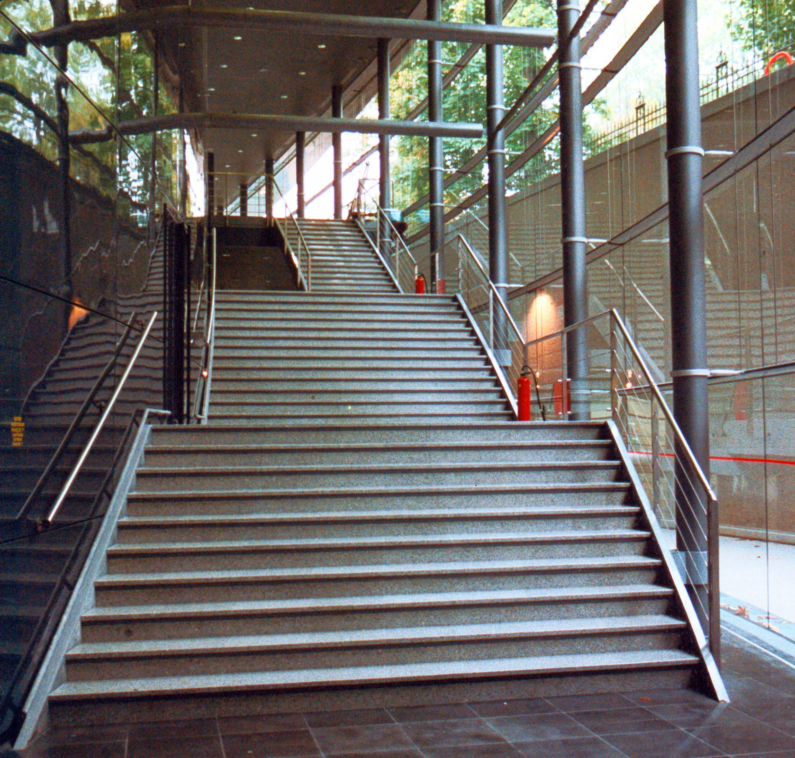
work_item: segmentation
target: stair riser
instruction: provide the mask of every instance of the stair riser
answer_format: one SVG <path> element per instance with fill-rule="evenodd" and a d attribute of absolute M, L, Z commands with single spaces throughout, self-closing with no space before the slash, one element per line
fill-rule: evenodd
<path fill-rule="evenodd" d="M 595 510 L 593 518 L 534 518 L 530 516 L 507 519 L 469 519 L 459 518 L 424 520 L 420 514 L 413 520 L 394 519 L 389 521 L 357 523 L 325 523 L 311 522 L 307 524 L 282 525 L 198 526 L 190 527 L 165 525 L 142 528 L 129 525 L 125 522 L 119 523 L 119 543 L 126 545 L 163 542 L 196 542 L 222 540 L 257 540 L 365 537 L 412 535 L 446 535 L 479 533 L 502 534 L 538 534 L 544 532 L 607 529 L 633 529 L 637 520 L 636 515 L 606 517 Z"/>
<path fill-rule="evenodd" d="M 481 356 L 481 349 L 477 346 L 429 347 L 375 346 L 362 344 L 340 347 L 305 344 L 293 344 L 282 347 L 240 348 L 228 347 L 219 342 L 215 349 L 215 357 L 220 367 L 230 360 L 239 358 L 266 361 L 277 359 L 308 359 L 321 369 L 325 359 L 346 360 L 359 360 L 371 358 L 382 358 L 391 360 L 402 359 L 409 364 L 418 359 L 446 360 L 457 359 L 471 359 Z"/>
<path fill-rule="evenodd" d="M 212 418 L 219 419 L 225 416 L 243 416 L 247 418 L 297 415 L 306 418 L 308 414 L 339 415 L 354 417 L 381 415 L 393 418 L 398 418 L 403 415 L 420 416 L 436 414 L 456 417 L 461 414 L 478 414 L 491 411 L 502 412 L 507 411 L 507 402 L 494 393 L 489 397 L 483 398 L 476 402 L 458 402 L 447 399 L 439 399 L 429 402 L 423 402 L 411 397 L 380 398 L 369 401 L 360 399 L 354 400 L 311 400 L 306 399 L 289 402 L 275 402 L 263 399 L 259 401 L 242 402 L 238 399 L 232 400 L 212 395 L 210 406 L 210 414 Z"/>
<path fill-rule="evenodd" d="M 564 423 L 517 423 L 482 426 L 437 427 L 427 423 L 421 425 L 392 428 L 367 427 L 298 429 L 271 428 L 221 429 L 210 426 L 193 426 L 181 427 L 157 426 L 152 429 L 152 445 L 205 445 L 218 447 L 237 444 L 368 444 L 454 443 L 463 440 L 474 443 L 485 441 L 509 444 L 515 443 L 549 441 L 563 442 L 571 439 L 571 425 Z M 603 438 L 604 428 L 598 425 L 578 426 L 577 440 L 595 440 Z"/>
<path fill-rule="evenodd" d="M 228 612 L 222 616 L 195 618 L 186 613 L 183 617 L 162 617 L 154 619 L 113 621 L 83 620 L 81 637 L 84 642 L 124 642 L 154 639 L 188 639 L 198 637 L 221 637 L 256 634 L 288 634 L 300 630 L 305 633 L 376 629 L 414 628 L 418 626 L 457 624 L 495 624 L 525 621 L 568 620 L 589 617 L 607 617 L 661 614 L 668 612 L 670 597 L 588 602 L 583 600 L 576 602 L 503 603 L 429 607 L 358 611 L 349 609 L 325 613 L 321 606 L 310 612 L 294 613 L 236 615 Z"/>
<path fill-rule="evenodd" d="M 540 543 L 454 545 L 435 547 L 354 547 L 334 549 L 325 548 L 296 550 L 259 548 L 244 552 L 208 552 L 198 549 L 192 551 L 181 550 L 170 553 L 152 551 L 131 555 L 132 549 L 116 552 L 112 550 L 108 552 L 108 571 L 113 574 L 194 571 L 250 570 L 347 566 L 380 566 L 396 564 L 443 563 L 447 561 L 471 561 L 541 559 L 552 559 L 578 557 L 621 557 L 641 555 L 646 547 L 646 540 L 597 541 L 572 539 L 566 542 Z"/>
<path fill-rule="evenodd" d="M 12 606 L 26 605 L 43 606 L 48 602 L 55 587 L 55 581 L 47 581 L 43 580 L 35 582 L 16 582 L 12 580 L 0 580 L 0 603 Z"/>
<path fill-rule="evenodd" d="M 128 501 L 128 513 L 132 516 L 144 517 L 196 515 L 304 513 L 319 509 L 352 511 L 385 509 L 422 510 L 442 510 L 450 508 L 476 508 L 483 505 L 484 492 L 382 494 L 366 492 L 360 494 L 324 491 L 316 494 L 299 493 L 282 497 L 258 495 L 237 497 L 224 494 L 198 498 L 186 497 L 182 494 L 141 497 L 132 494 Z M 629 501 L 629 488 L 620 484 L 612 487 L 586 488 L 581 491 L 566 489 L 487 492 L 489 507 L 522 508 L 554 505 L 619 505 Z"/>
<path fill-rule="evenodd" d="M 465 328 L 465 322 L 459 314 L 451 308 L 447 312 L 434 309 L 428 311 L 414 310 L 395 310 L 375 312 L 341 313 L 339 309 L 311 310 L 297 308 L 284 310 L 254 310 L 242 312 L 238 317 L 228 310 L 217 311 L 217 329 L 219 334 L 223 330 L 250 329 L 254 331 L 279 329 L 292 324 L 307 329 L 324 329 L 333 330 L 353 327 L 357 329 L 378 328 L 386 330 L 393 328 L 401 330 L 409 329 L 420 333 L 422 329 L 456 329 Z"/>
<path fill-rule="evenodd" d="M 350 408 L 345 406 L 333 413 L 314 412 L 308 411 L 304 414 L 290 413 L 276 415 L 271 412 L 258 414 L 256 410 L 248 409 L 243 413 L 222 412 L 211 412 L 209 423 L 214 424 L 248 426 L 262 424 L 275 425 L 279 424 L 290 427 L 303 425 L 312 426 L 319 424 L 357 426 L 362 423 L 371 423 L 401 425 L 405 423 L 419 423 L 429 420 L 439 424 L 446 423 L 458 426 L 462 419 L 470 419 L 474 422 L 480 421 L 513 420 L 512 412 L 497 410 L 487 411 L 452 411 L 448 408 L 441 410 L 437 407 L 419 412 L 415 406 L 409 411 L 398 413 L 393 409 L 388 412 L 380 412 L 376 409 L 363 413 L 360 408 Z"/>
<path fill-rule="evenodd" d="M 226 327 L 216 329 L 216 343 L 233 343 L 239 345 L 273 344 L 274 340 L 286 340 L 292 344 L 300 344 L 305 341 L 314 342 L 321 340 L 327 344 L 334 343 L 348 344 L 351 339 L 365 338 L 371 343 L 384 339 L 395 341 L 405 339 L 424 344 L 428 341 L 453 341 L 461 339 L 467 340 L 472 337 L 471 330 L 452 324 L 446 328 L 419 328 L 415 325 L 384 324 L 377 322 L 366 324 L 359 322 L 346 322 L 342 324 L 335 324 L 324 329 L 317 326 L 290 331 L 275 324 L 269 327 L 258 328 L 250 326 Z M 355 323 L 355 328 L 344 325 Z M 344 329 L 345 337 L 340 334 Z"/>
<path fill-rule="evenodd" d="M 414 463 L 427 466 L 449 463 L 473 463 L 487 460 L 492 463 L 546 462 L 605 461 L 613 455 L 608 447 L 593 448 L 573 446 L 569 448 L 464 448 L 460 449 L 444 447 L 388 450 L 382 448 L 334 449 L 305 451 L 287 448 L 256 450 L 238 450 L 231 448 L 192 450 L 188 448 L 177 451 L 161 451 L 151 448 L 146 452 L 145 463 L 147 468 L 216 466 L 223 467 L 238 465 L 244 457 L 246 464 L 268 466 L 330 465 L 349 466 L 367 462 L 374 465 L 407 464 Z"/>
<path fill-rule="evenodd" d="M 469 380 L 443 380 L 435 381 L 421 380 L 393 380 L 383 379 L 378 381 L 346 379 L 328 380 L 316 379 L 306 375 L 296 375 L 286 380 L 280 380 L 275 376 L 270 380 L 244 379 L 234 380 L 228 379 L 214 379 L 212 383 L 212 393 L 240 392 L 296 393 L 301 395 L 328 391 L 343 392 L 374 392 L 381 396 L 385 393 L 404 392 L 443 392 L 449 395 L 466 392 L 485 392 L 498 390 L 497 382 L 489 378 Z"/>
<path fill-rule="evenodd" d="M 67 661 L 67 675 L 70 681 L 81 681 L 162 676 L 191 676 L 213 674 L 242 674 L 254 671 L 263 672 L 353 666 L 400 665 L 543 655 L 564 655 L 575 649 L 581 654 L 636 650 L 666 649 L 677 645 L 679 632 L 666 633 L 625 633 L 621 635 L 585 635 L 507 640 L 494 640 L 487 637 L 464 642 L 445 643 L 429 641 L 417 644 L 325 647 L 300 651 L 279 651 L 226 654 L 220 651 L 200 656 L 189 654 L 181 656 L 171 655 L 141 657 L 122 661 L 110 659 L 103 661 Z"/>
<path fill-rule="evenodd" d="M 273 386 L 279 383 L 286 383 L 297 388 L 302 387 L 304 381 L 309 380 L 325 384 L 340 382 L 350 383 L 359 379 L 358 386 L 362 388 L 370 386 L 383 380 L 394 382 L 415 384 L 427 380 L 438 382 L 449 380 L 476 382 L 487 380 L 494 384 L 493 375 L 484 362 L 466 363 L 462 366 L 437 368 L 427 363 L 418 368 L 401 362 L 398 366 L 376 368 L 370 363 L 357 369 L 347 368 L 343 363 L 324 365 L 321 372 L 316 364 L 298 367 L 285 363 L 280 365 L 267 364 L 254 374 L 252 368 L 225 366 L 219 374 L 217 365 L 213 377 L 212 388 L 218 383 L 221 387 L 249 381 L 275 382 Z"/>
<path fill-rule="evenodd" d="M 144 698 L 103 697 L 74 702 L 51 700 L 49 706 L 50 723 L 56 728 L 85 724 L 94 724 L 206 718 L 252 714 L 427 705 L 473 701 L 503 700 L 588 694 L 596 692 L 633 692 L 652 689 L 684 689 L 692 678 L 692 666 L 671 669 L 602 673 L 579 672 L 565 675 L 527 677 L 516 671 L 516 677 L 482 678 L 442 684 L 424 682 L 419 688 L 415 682 L 402 685 L 337 687 L 324 690 L 317 688 L 265 693 L 253 691 L 226 695 L 212 693 L 202 696 L 189 696 L 183 693 L 173 696 L 148 695 Z"/>
<path fill-rule="evenodd" d="M 224 355 L 257 355 L 262 351 L 267 352 L 285 350 L 283 349 L 320 351 L 322 355 L 327 351 L 345 351 L 353 355 L 360 351 L 385 351 L 389 350 L 416 351 L 420 354 L 425 354 L 429 351 L 438 351 L 445 354 L 450 351 L 465 353 L 472 348 L 480 349 L 472 336 L 465 335 L 444 336 L 436 339 L 407 330 L 402 333 L 385 332 L 382 336 L 372 335 L 362 337 L 355 335 L 340 338 L 339 333 L 334 337 L 319 336 L 314 338 L 302 336 L 298 338 L 290 336 L 284 338 L 255 336 L 250 338 L 216 336 L 216 354 L 220 357 Z"/>
<path fill-rule="evenodd" d="M 224 391 L 213 385 L 212 390 L 212 406 L 219 409 L 249 404 L 262 405 L 266 408 L 276 404 L 291 404 L 322 405 L 342 402 L 351 404 L 364 403 L 393 404 L 404 407 L 419 403 L 445 406 L 451 403 L 470 404 L 499 402 L 501 407 L 505 406 L 504 398 L 493 388 L 481 391 L 445 390 L 420 392 L 411 390 L 378 392 L 344 391 L 340 389 L 323 391 L 310 391 L 303 389 L 299 391 Z"/>
<path fill-rule="evenodd" d="M 0 555 L 0 569 L 3 573 L 46 574 L 58 574 L 64 567 L 70 555 L 59 552 L 48 552 L 37 550 L 30 550 L 20 547 L 16 549 L 10 548 L 3 549 Z"/>
<path fill-rule="evenodd" d="M 235 370 L 245 369 L 251 372 L 261 368 L 272 369 L 276 366 L 312 372 L 317 377 L 326 378 L 325 369 L 337 370 L 341 368 L 360 370 L 364 379 L 369 378 L 371 369 L 382 371 L 386 369 L 404 371 L 404 376 L 422 378 L 428 368 L 446 370 L 451 369 L 459 372 L 465 369 L 479 370 L 487 365 L 485 359 L 476 353 L 468 353 L 460 357 L 435 354 L 427 356 L 413 355 L 409 357 L 402 356 L 398 350 L 381 356 L 371 354 L 367 355 L 342 357 L 330 355 L 309 354 L 297 350 L 282 356 L 261 356 L 257 357 L 237 356 L 217 357 L 214 366 L 214 375 L 223 380 L 229 370 L 231 376 L 235 376 Z"/>
<path fill-rule="evenodd" d="M 146 605 L 162 603 L 167 597 L 169 603 L 227 602 L 268 599 L 275 600 L 318 598 L 333 598 L 387 594 L 407 594 L 421 592 L 464 592 L 522 588 L 535 589 L 614 586 L 624 584 L 647 584 L 653 582 L 658 572 L 654 568 L 631 568 L 625 569 L 566 571 L 529 571 L 457 574 L 440 573 L 416 576 L 395 575 L 386 577 L 372 576 L 362 578 L 302 579 L 298 581 L 293 577 L 282 580 L 247 582 L 190 583 L 154 582 L 150 585 L 137 585 L 132 582 L 111 586 L 101 582 L 96 585 L 96 602 L 99 607 L 119 607 L 127 605 Z"/>
<path fill-rule="evenodd" d="M 587 464 L 571 464 L 572 468 L 552 469 L 544 466 L 527 470 L 511 467 L 504 470 L 484 468 L 447 471 L 441 470 L 406 470 L 393 472 L 341 471 L 324 471 L 313 473 L 310 469 L 293 473 L 281 472 L 244 474 L 221 470 L 206 472 L 202 470 L 180 473 L 139 470 L 136 476 L 136 492 L 199 492 L 222 491 L 229 492 L 258 489 L 320 489 L 382 487 L 463 485 L 472 480 L 474 488 L 491 484 L 519 485 L 526 484 L 591 483 L 615 481 L 619 472 L 618 464 L 605 463 L 604 467 L 593 467 Z"/>

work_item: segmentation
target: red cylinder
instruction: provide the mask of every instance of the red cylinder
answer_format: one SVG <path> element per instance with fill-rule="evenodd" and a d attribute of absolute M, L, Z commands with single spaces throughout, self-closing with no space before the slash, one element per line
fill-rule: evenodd
<path fill-rule="evenodd" d="M 437 280 L 436 290 L 437 294 L 446 294 L 446 282 L 444 278 L 441 278 Z"/>
<path fill-rule="evenodd" d="M 417 276 L 415 280 L 415 294 L 425 294 L 425 280 L 423 276 Z"/>
<path fill-rule="evenodd" d="M 517 393 L 518 407 L 518 421 L 529 421 L 532 419 L 531 402 L 531 383 L 529 377 L 525 376 L 520 376 L 518 380 L 518 389 Z"/>

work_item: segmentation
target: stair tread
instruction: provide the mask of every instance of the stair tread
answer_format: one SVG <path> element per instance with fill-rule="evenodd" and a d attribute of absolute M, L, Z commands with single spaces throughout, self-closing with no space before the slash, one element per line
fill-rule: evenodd
<path fill-rule="evenodd" d="M 86 643 L 78 645 L 67 654 L 67 660 L 87 660 L 108 657 L 137 657 L 143 654 L 153 656 L 165 654 L 213 655 L 262 650 L 297 650 L 315 647 L 348 647 L 408 643 L 418 644 L 450 641 L 487 640 L 568 635 L 631 633 L 641 631 L 680 630 L 686 626 L 685 622 L 663 614 L 527 621 L 478 624 L 452 624 L 427 626 L 315 632 L 278 633 L 261 635 L 243 635 L 224 637 L 205 637 Z"/>
<path fill-rule="evenodd" d="M 297 613 L 344 612 L 372 609 L 415 609 L 445 606 L 465 606 L 477 604 L 548 602 L 564 602 L 576 600 L 604 600 L 637 597 L 669 597 L 673 592 L 671 588 L 650 584 L 630 584 L 625 585 L 542 588 L 520 588 L 508 590 L 432 592 L 365 596 L 304 598 L 273 600 L 234 601 L 153 605 L 96 607 L 83 614 L 83 619 L 92 622 L 118 620 L 154 620 L 169 617 L 214 617 L 221 615 L 276 613 L 292 614 Z"/>
<path fill-rule="evenodd" d="M 166 582 L 186 583 L 207 582 L 219 583 L 253 581 L 311 578 L 363 578 L 383 576 L 414 576 L 427 574 L 446 575 L 478 572 L 499 573 L 509 571 L 574 571 L 587 569 L 634 568 L 652 568 L 661 565 L 661 560 L 644 556 L 628 555 L 617 557 L 603 557 L 482 561 L 466 561 L 435 563 L 392 564 L 388 565 L 298 567 L 284 568 L 178 572 L 109 574 L 96 581 L 97 586 L 124 586 L 132 583 L 156 585 Z"/>
<path fill-rule="evenodd" d="M 631 516 L 640 512 L 640 507 L 635 505 L 613 505 L 567 506 L 559 506 L 516 509 L 504 508 L 481 508 L 464 509 L 449 508 L 442 511 L 394 510 L 362 511 L 337 511 L 278 514 L 201 515 L 174 516 L 151 518 L 127 516 L 119 521 L 120 527 L 151 526 L 155 527 L 201 525 L 232 525 L 287 524 L 299 522 L 319 523 L 340 522 L 359 522 L 404 520 L 415 521 L 495 518 L 502 519 L 542 518 L 553 516 L 591 516 L 624 515 Z"/>
<path fill-rule="evenodd" d="M 49 696 L 53 702 L 83 699 L 93 700 L 99 697 L 116 695 L 131 698 L 164 695 L 217 694 L 263 690 L 314 688 L 325 686 L 357 686 L 441 680 L 468 679 L 474 677 L 507 677 L 645 669 L 649 667 L 689 667 L 698 664 L 699 658 L 679 650 L 653 650 L 612 653 L 538 656 L 533 657 L 354 667 L 334 669 L 314 669 L 215 675 L 186 676 L 123 680 L 106 680 L 95 682 L 70 682 L 63 684 Z"/>
<path fill-rule="evenodd" d="M 651 532 L 632 529 L 600 529 L 596 530 L 570 530 L 500 534 L 488 532 L 480 533 L 429 535 L 410 535 L 381 537 L 369 536 L 348 536 L 344 538 L 291 538 L 260 540 L 205 540 L 199 543 L 182 541 L 126 544 L 117 544 L 108 549 L 108 556 L 153 553 L 157 554 L 207 552 L 230 553 L 263 550 L 281 550 L 290 551 L 298 547 L 306 551 L 328 549 L 342 550 L 355 548 L 414 547 L 497 544 L 531 544 L 536 543 L 644 540 L 649 539 Z"/>

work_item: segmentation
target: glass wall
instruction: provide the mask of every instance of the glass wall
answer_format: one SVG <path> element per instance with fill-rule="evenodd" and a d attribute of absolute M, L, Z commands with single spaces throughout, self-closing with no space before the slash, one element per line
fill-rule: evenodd
<path fill-rule="evenodd" d="M 133 414 L 147 407 L 160 408 L 163 402 L 163 208 L 180 208 L 182 191 L 179 166 L 187 147 L 180 132 L 121 139 L 114 127 L 121 120 L 175 111 L 179 94 L 163 75 L 152 35 L 124 34 L 87 43 L 43 50 L 30 42 L 15 52 L 0 53 L 0 298 L 4 312 L 0 325 L 0 631 L 5 643 L 0 658 L 0 744 L 21 726 L 13 711 L 21 707 L 49 635 L 55 627 L 112 491 L 119 461 L 134 431 Z M 161 313 L 103 429 L 50 528 L 41 530 L 43 522 L 119 383 L 154 311 Z M 0 41 L 54 25 L 53 13 L 46 0 L 0 2 Z M 116 1 L 76 0 L 69 6 L 73 20 L 118 12 Z"/>

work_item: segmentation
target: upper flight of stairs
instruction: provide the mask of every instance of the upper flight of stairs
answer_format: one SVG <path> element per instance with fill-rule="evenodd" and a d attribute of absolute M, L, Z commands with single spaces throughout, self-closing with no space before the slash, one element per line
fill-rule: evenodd
<path fill-rule="evenodd" d="M 50 696 L 49 717 L 58 724 L 420 703 L 683 686 L 700 666 L 668 574 L 603 423 L 515 423 L 491 365 L 453 297 L 362 294 L 220 292 L 209 425 L 154 428 L 103 576 L 95 583 L 96 607 L 82 618 L 82 642 L 66 656 L 67 681 Z"/>
<path fill-rule="evenodd" d="M 399 291 L 370 243 L 355 222 L 326 220 L 300 220 L 299 225 L 305 241 L 311 253 L 312 266 L 311 289 L 313 293 L 334 293 L 349 294 L 361 292 L 395 294 Z"/>

